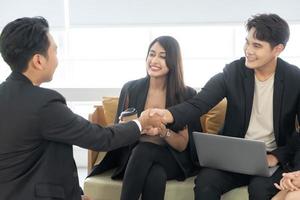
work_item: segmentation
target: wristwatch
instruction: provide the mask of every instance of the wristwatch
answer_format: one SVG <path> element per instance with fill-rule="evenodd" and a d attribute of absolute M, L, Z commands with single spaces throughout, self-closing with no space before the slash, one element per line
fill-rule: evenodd
<path fill-rule="evenodd" d="M 167 137 L 171 136 L 171 132 L 170 129 L 167 129 L 165 137 Z"/>
<path fill-rule="evenodd" d="M 171 132 L 170 129 L 166 129 L 166 131 L 164 135 L 160 134 L 160 137 L 164 138 L 167 137 L 171 136 Z"/>

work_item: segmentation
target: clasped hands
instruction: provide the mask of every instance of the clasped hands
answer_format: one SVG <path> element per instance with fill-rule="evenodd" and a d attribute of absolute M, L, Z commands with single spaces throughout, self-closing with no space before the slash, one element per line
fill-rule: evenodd
<path fill-rule="evenodd" d="M 300 190 L 300 171 L 293 171 L 295 172 L 283 173 L 283 177 L 278 184 L 276 183 L 274 184 L 277 189 L 281 190 L 292 191 L 296 191 Z"/>
<path fill-rule="evenodd" d="M 166 132 L 166 125 L 167 123 L 171 123 L 173 121 L 173 117 L 171 113 L 168 110 L 164 109 L 160 109 L 154 108 L 152 109 L 148 109 L 142 112 L 139 118 L 138 119 L 141 124 L 142 128 L 142 134 L 145 134 L 153 136 L 159 135 Z"/>

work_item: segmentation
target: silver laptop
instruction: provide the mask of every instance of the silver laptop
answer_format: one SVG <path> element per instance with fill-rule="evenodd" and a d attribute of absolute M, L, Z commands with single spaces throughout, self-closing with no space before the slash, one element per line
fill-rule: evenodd
<path fill-rule="evenodd" d="M 272 175 L 276 170 L 278 166 L 270 168 L 268 167 L 266 155 L 266 148 L 264 142 L 233 137 L 211 134 L 204 133 L 198 132 L 193 132 L 193 135 L 197 152 L 199 163 L 202 166 L 238 173 L 252 175 L 264 176 L 268 177 Z"/>

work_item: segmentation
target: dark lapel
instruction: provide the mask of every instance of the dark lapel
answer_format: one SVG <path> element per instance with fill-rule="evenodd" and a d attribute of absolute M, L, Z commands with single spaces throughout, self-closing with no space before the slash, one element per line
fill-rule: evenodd
<path fill-rule="evenodd" d="M 281 112 L 282 98 L 284 86 L 284 67 L 282 64 L 282 60 L 278 58 L 277 60 L 277 64 L 275 73 L 274 82 L 273 101 L 273 126 L 274 130 L 275 138 L 278 138 L 279 130 L 279 121 Z"/>
<path fill-rule="evenodd" d="M 242 64 L 242 65 L 244 72 L 244 78 L 243 82 L 245 97 L 245 119 L 244 134 L 245 134 L 248 128 L 249 123 L 252 110 L 253 101 L 254 91 L 254 70 L 250 69 L 249 69 L 244 65 L 244 61 Z"/>
<path fill-rule="evenodd" d="M 149 78 L 147 77 L 145 78 L 139 80 L 141 81 L 138 81 L 136 86 L 133 89 L 131 97 L 133 98 L 134 96 L 134 99 L 130 99 L 130 102 L 133 102 L 133 104 L 136 108 L 139 114 L 144 110 L 145 105 L 148 92 L 149 86 Z"/>

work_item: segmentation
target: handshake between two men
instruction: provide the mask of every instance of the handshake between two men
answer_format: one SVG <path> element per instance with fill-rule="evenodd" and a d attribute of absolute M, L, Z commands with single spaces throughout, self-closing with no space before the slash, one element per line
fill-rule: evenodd
<path fill-rule="evenodd" d="M 169 110 L 163 109 L 154 108 L 152 109 L 148 109 L 142 112 L 139 118 L 138 119 L 142 127 L 142 134 L 145 134 L 153 136 L 160 135 L 165 135 L 167 129 L 166 128 L 166 124 L 174 122 L 173 121 L 173 117 Z"/>

